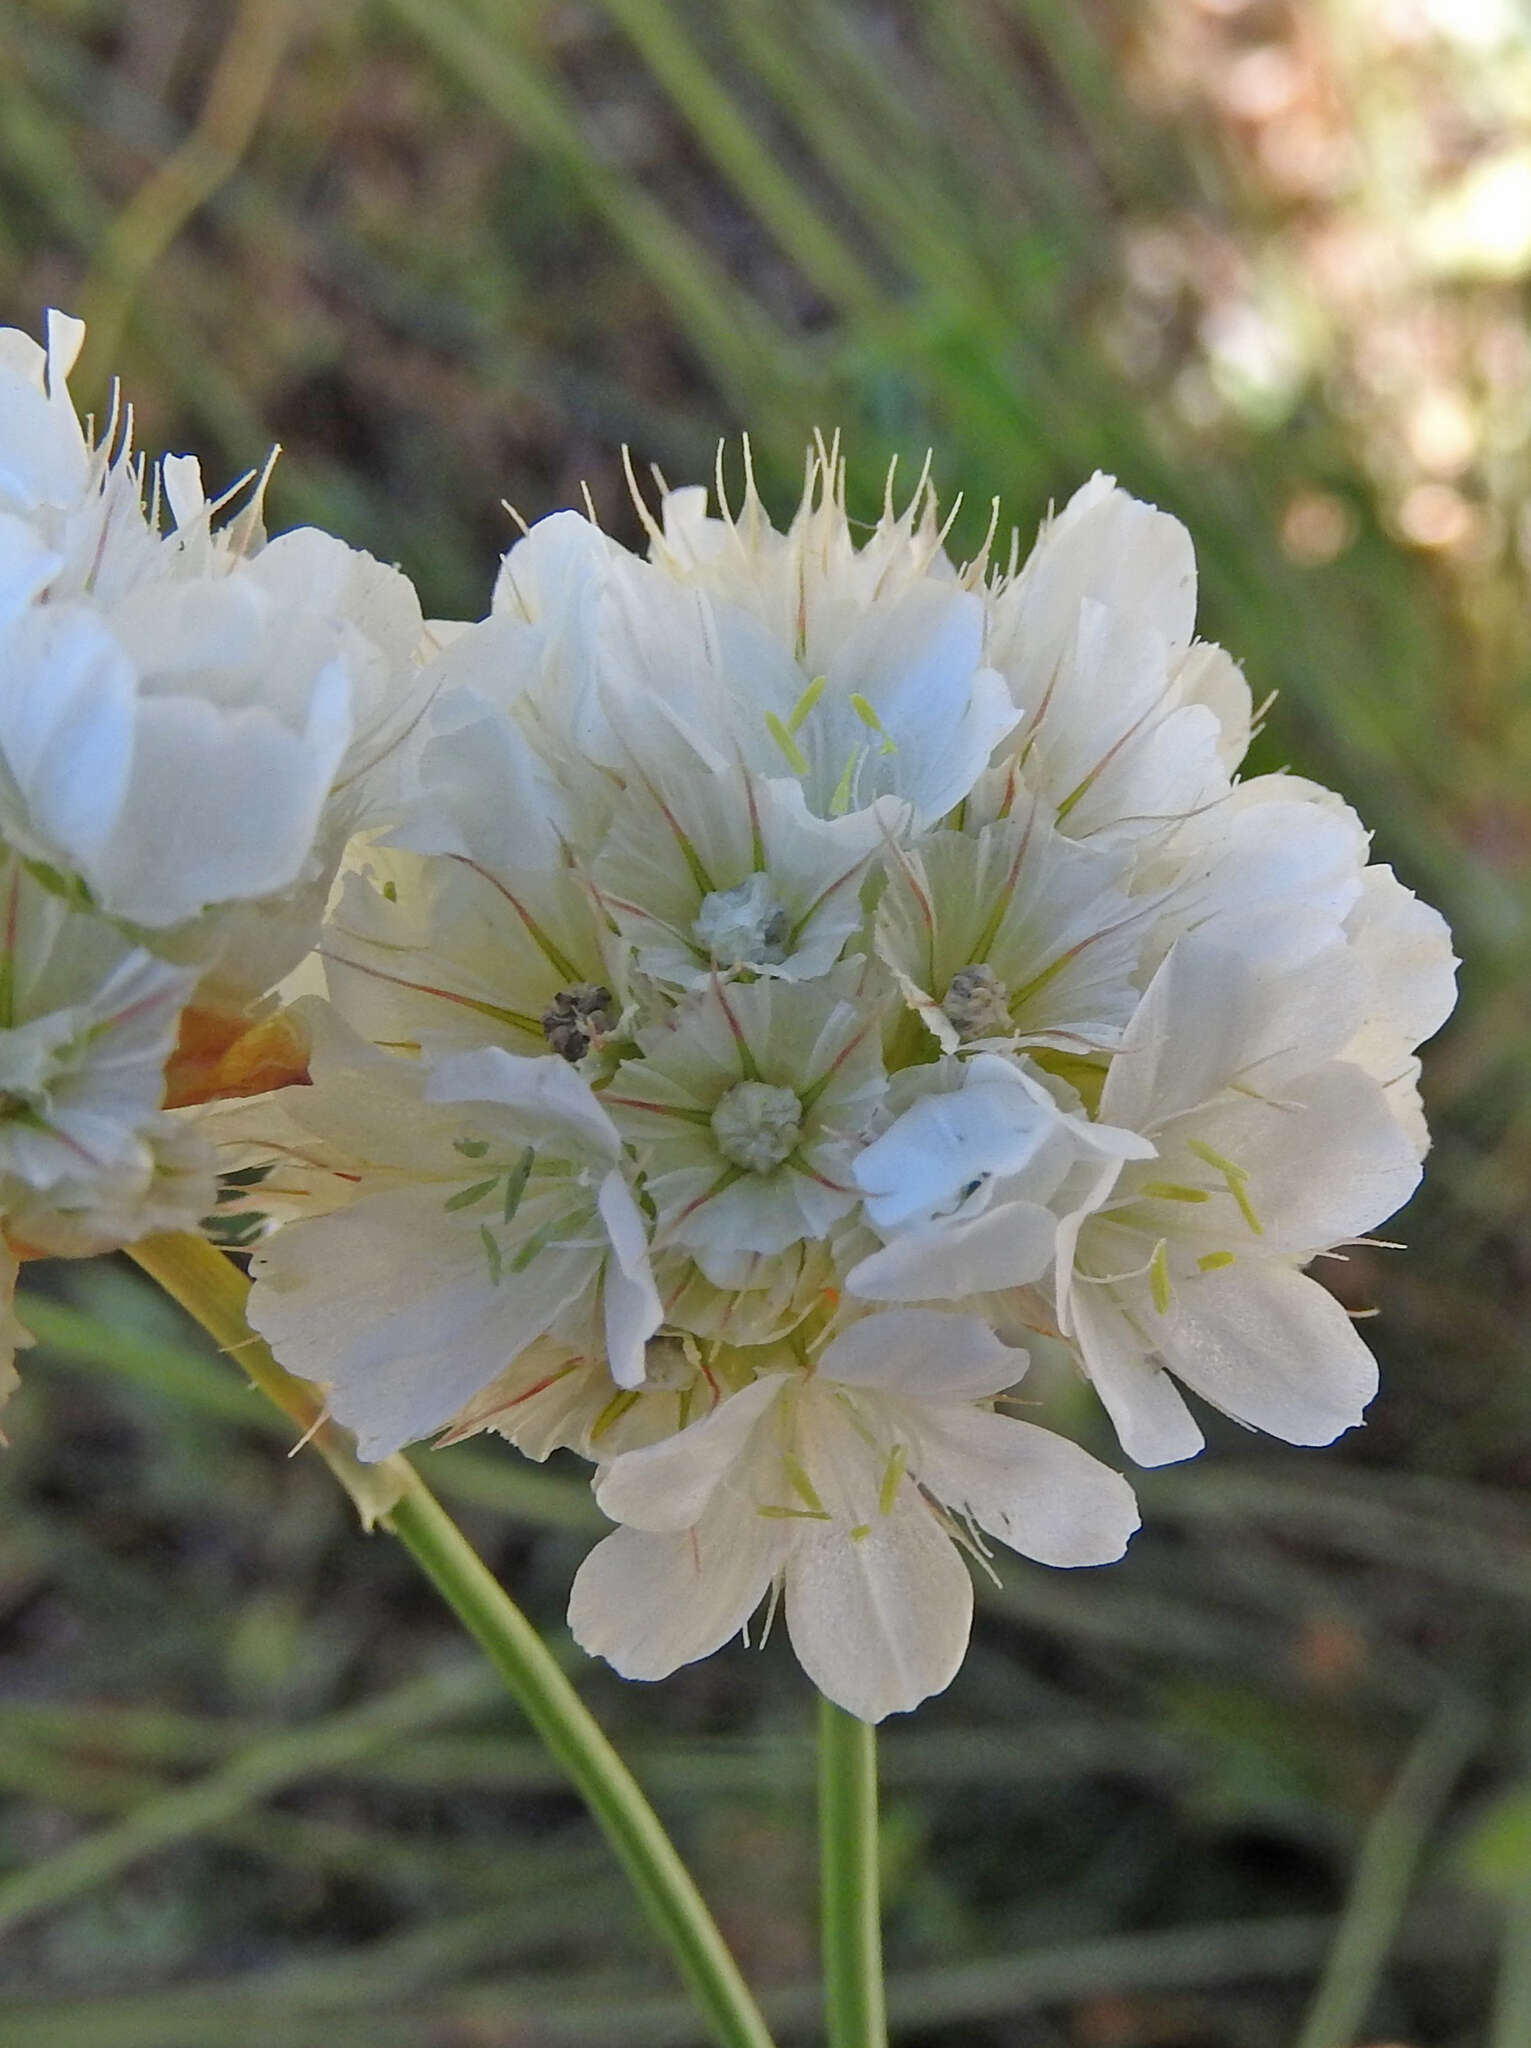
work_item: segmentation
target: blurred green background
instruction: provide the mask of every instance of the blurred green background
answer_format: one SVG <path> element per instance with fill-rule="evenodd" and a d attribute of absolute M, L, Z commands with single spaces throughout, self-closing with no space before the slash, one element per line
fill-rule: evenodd
<path fill-rule="evenodd" d="M 841 428 L 864 510 L 893 451 L 966 495 L 953 546 L 980 534 L 994 494 L 1022 533 L 1097 466 L 1188 521 L 1203 565 L 1203 624 L 1276 700 L 1258 758 L 1338 783 L 1376 826 L 1378 852 L 1450 914 L 1466 964 L 1461 1011 L 1427 1060 L 1434 1170 L 1397 1232 L 1409 1246 L 1332 1269 L 1349 1305 L 1371 1307 L 1386 1383 L 1368 1428 L 1329 1452 L 1294 1452 L 1222 1429 L 1215 1457 L 1143 1481 L 1147 1528 L 1123 1566 L 1074 1578 L 1009 1561 L 952 1692 L 886 1734 L 888 1943 L 903 2048 L 1330 2048 L 1341 2042 L 1531 2044 L 1531 1392 L 1522 1327 L 1531 1288 L 1531 510 L 1531 26 L 1515 0 L 308 0 L 10 0 L 0 7 L 0 317 L 35 330 L 49 302 L 93 322 L 76 391 L 97 406 L 120 370 L 146 447 L 196 450 L 221 482 L 281 444 L 272 524 L 317 519 L 409 569 L 435 614 L 475 616 L 513 526 L 591 493 L 606 523 L 636 541 L 617 450 L 679 482 L 707 477 L 718 438 L 749 430 L 768 502 L 789 511 L 809 430 Z M 51 1268 L 0 1479 L 0 2042 L 7 2048 L 624 2048 L 699 2039 L 597 1838 L 399 1554 L 358 1534 L 328 1475 L 125 1268 Z M 815 2039 L 811 1703 L 782 1642 L 636 1689 L 569 1655 L 587 1697 L 632 1755 L 790 2042 Z M 423 1460 L 518 1596 L 557 1637 L 568 1581 L 597 1521 L 579 1479 L 473 1445 Z"/>

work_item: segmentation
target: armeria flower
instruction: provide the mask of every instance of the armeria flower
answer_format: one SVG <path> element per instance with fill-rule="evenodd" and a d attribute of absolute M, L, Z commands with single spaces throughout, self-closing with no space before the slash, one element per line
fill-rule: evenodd
<path fill-rule="evenodd" d="M 165 1068 L 194 976 L 133 946 L 108 924 L 30 873 L 14 852 L 0 857 L 0 1200 L 7 1216 L 20 1207 L 80 1210 L 146 1193 L 154 1174 L 154 1142 L 174 1129 L 161 1114 Z"/>
<path fill-rule="evenodd" d="M 929 825 L 964 797 L 1017 717 L 1008 692 L 985 658 L 985 607 L 973 574 L 959 580 L 924 517 L 925 486 L 901 520 L 889 511 L 872 542 L 873 555 L 909 556 L 902 573 L 861 574 L 850 598 L 832 566 L 847 556 L 859 563 L 845 515 L 839 459 L 825 454 L 812 465 L 803 509 L 788 536 L 771 533 L 751 493 L 724 549 L 671 546 L 655 522 L 653 560 L 637 562 L 572 513 L 543 522 L 505 557 L 490 618 L 446 650 L 438 675 L 442 691 L 432 725 L 461 721 L 464 696 L 478 707 L 493 704 L 529 735 L 551 782 L 574 797 L 576 848 L 589 854 L 600 843 L 611 801 L 629 778 L 680 763 L 797 782 L 809 813 L 828 821 L 877 807 L 887 820 Z M 782 549 L 796 564 L 782 581 Z"/>
<path fill-rule="evenodd" d="M 1236 666 L 1222 650 L 1193 642 L 1197 574 L 1190 537 L 1173 517 L 1130 498 L 1109 476 L 1097 475 L 1045 526 L 1020 573 L 1000 579 L 990 594 L 989 659 L 1004 676 L 1020 714 L 1001 765 L 976 795 L 978 815 L 1005 814 L 1018 782 L 1049 800 L 1061 829 L 1074 837 L 1136 840 L 1163 830 L 1224 793 L 1250 735 L 1250 694 Z"/>
<path fill-rule="evenodd" d="M 557 1449 L 568 1448 L 589 1459 L 606 1462 L 627 1451 L 665 1439 L 709 1413 L 727 1394 L 728 1361 L 715 1344 L 705 1349 L 687 1333 L 664 1334 L 650 1338 L 645 1349 L 642 1381 L 638 1385 L 614 1389 L 599 1335 L 586 1349 L 545 1337 L 528 1346 L 491 1383 L 469 1401 L 435 1442 L 447 1446 L 489 1429 L 540 1462 Z M 752 1368 L 744 1366 L 736 1384 L 749 1384 Z M 740 1373 L 738 1354 L 730 1354 L 736 1373 Z"/>
<path fill-rule="evenodd" d="M 46 348 L 16 329 L 0 329 L 0 619 L 7 618 L 49 587 L 60 595 L 74 595 L 92 577 L 113 585 L 135 573 L 148 549 L 139 508 L 141 487 L 122 451 L 90 446 L 70 398 L 67 380 L 85 336 L 83 324 L 53 310 L 48 316 Z"/>
<path fill-rule="evenodd" d="M 640 1161 L 660 1243 L 686 1249 L 714 1285 L 730 1286 L 745 1261 L 823 1237 L 856 1207 L 860 1196 L 849 1171 L 885 1087 L 877 1033 L 876 981 L 866 962 L 850 962 L 818 982 L 794 985 L 767 980 L 727 987 L 716 979 L 638 1036 L 641 1057 L 622 1062 L 603 1098 Z"/>
<path fill-rule="evenodd" d="M 863 924 L 860 888 L 883 837 L 873 814 L 859 813 L 848 832 L 809 814 L 797 783 L 735 771 L 694 771 L 664 788 L 636 780 L 621 800 L 590 874 L 601 903 L 643 974 L 679 988 L 698 987 L 720 970 L 803 981 L 827 973 Z"/>
<path fill-rule="evenodd" d="M 494 872 L 457 855 L 433 858 L 369 847 L 358 870 L 346 873 L 320 949 L 330 992 L 356 1030 L 377 1043 L 408 1050 L 426 1042 L 438 1049 L 497 1043 L 521 1055 L 555 1051 L 575 1065 L 614 1032 L 623 1004 L 623 962 L 587 886 L 566 866 Z"/>
<path fill-rule="evenodd" d="M 6 1304 L 14 1284 L 15 1253 L 94 1253 L 162 1229 L 191 1227 L 213 1206 L 212 1154 L 164 1114 L 165 1070 L 196 974 L 155 958 L 55 887 L 31 874 L 15 852 L 0 853 L 0 1239 L 9 1247 L 0 1263 Z M 0 1330 L 0 1356 L 12 1347 Z"/>
<path fill-rule="evenodd" d="M 876 918 L 876 951 L 893 972 L 909 1004 L 945 1052 L 963 1045 L 1046 1044 L 1083 1051 L 1111 1048 L 1139 1000 L 1137 973 L 1150 919 L 1127 895 L 1132 865 L 1126 854 L 1078 845 L 1056 832 L 1042 800 L 1023 796 L 1009 816 L 974 833 L 939 830 L 894 855 Z"/>
<path fill-rule="evenodd" d="M 1296 1443 L 1326 1443 L 1359 1420 L 1376 1387 L 1376 1364 L 1336 1299 L 1300 1269 L 1315 1255 L 1371 1229 L 1405 1202 L 1419 1178 L 1414 1149 L 1392 1116 L 1380 1084 L 1340 1058 L 1366 1000 L 1365 977 L 1339 942 L 1283 967 L 1305 940 L 1302 931 L 1255 929 L 1243 950 L 1199 936 L 1180 940 L 1156 976 L 1113 1062 L 1101 1095 L 1099 1117 L 1152 1140 L 1155 1157 L 1124 1164 L 1106 1202 L 1090 1201 L 1065 1220 L 1058 1244 L 1060 1314 L 1130 1456 L 1147 1465 L 1171 1461 L 1198 1451 L 1203 1437 L 1169 1375 L 1237 1419 Z"/>
<path fill-rule="evenodd" d="M 312 1087 L 292 1092 L 292 1113 L 325 1144 L 353 1161 L 354 1193 L 347 1205 L 277 1233 L 255 1256 L 251 1320 L 286 1362 L 327 1389 L 335 1418 L 356 1431 L 363 1455 L 377 1459 L 443 1427 L 530 1342 L 598 1301 L 603 1353 L 618 1384 L 641 1385 L 645 1344 L 662 1317 L 648 1265 L 646 1230 L 623 1173 L 619 1135 L 585 1083 L 557 1057 L 526 1060 L 494 1047 L 429 1063 L 373 1051 L 318 1013 Z"/>
<path fill-rule="evenodd" d="M 775 1586 L 798 1660 L 824 1694 L 867 1721 L 910 1709 L 951 1682 L 966 1650 L 972 1611 L 972 1584 L 958 1545 L 983 1553 L 980 1531 L 1055 1567 L 1100 1564 L 1120 1555 L 1138 1519 L 1126 1484 L 1063 1437 L 995 1412 L 991 1402 L 1020 1376 L 1026 1361 L 975 1318 L 912 1310 L 872 1316 L 841 1329 L 807 1371 L 783 1361 L 674 1436 L 616 1457 L 597 1478 L 597 1500 L 623 1526 L 597 1546 L 576 1576 L 569 1612 L 575 1639 L 629 1677 L 654 1679 L 710 1653 L 741 1630 Z"/>
<path fill-rule="evenodd" d="M 46 362 L 19 336 L 0 352 L 0 434 L 13 436 L 0 465 L 0 509 L 15 508 L 0 527 L 0 612 L 0 828 L 13 846 L 83 884 L 104 911 L 158 934 L 189 926 L 213 905 L 267 905 L 265 925 L 245 925 L 236 948 L 205 927 L 194 943 L 252 994 L 267 987 L 306 951 L 346 836 L 365 820 L 376 782 L 422 704 L 417 663 L 425 638 L 418 605 L 407 579 L 325 534 L 303 529 L 263 545 L 258 498 L 220 529 L 193 461 L 167 461 L 145 512 L 143 465 L 130 458 L 127 424 L 114 420 L 106 443 L 89 446 L 69 404 L 64 378 L 83 329 L 55 321 Z M 292 931 L 279 946 L 269 906 L 297 890 Z M 254 986 L 244 954 L 256 933 L 264 943 Z"/>
<path fill-rule="evenodd" d="M 907 1071 L 894 1086 L 900 1101 L 915 1097 L 856 1159 L 853 1169 L 869 1221 L 886 1243 L 851 1267 L 844 1284 L 857 1296 L 878 1301 L 960 1300 L 1025 1287 L 1047 1275 L 1054 1261 L 1060 1216 L 1078 1209 L 1093 1210 L 1107 1199 L 1124 1161 L 1154 1155 L 1148 1139 L 1066 1110 L 1039 1072 L 1000 1056 L 981 1054 Z"/>

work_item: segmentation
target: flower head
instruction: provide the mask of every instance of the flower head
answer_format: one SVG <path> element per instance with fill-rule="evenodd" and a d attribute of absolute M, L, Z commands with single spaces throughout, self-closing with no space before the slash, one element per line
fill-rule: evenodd
<path fill-rule="evenodd" d="M 633 1676 L 654 1677 L 715 1649 L 777 1598 L 802 1663 L 829 1695 L 870 1718 L 907 1708 L 951 1679 L 969 1632 L 968 1553 L 990 1568 L 990 1538 L 1057 1566 L 1116 1557 L 1136 1520 L 1126 1483 L 1059 1436 L 1004 1412 L 1026 1359 L 999 1336 L 1033 1327 L 1069 1346 L 1133 1459 L 1157 1464 L 1200 1446 L 1194 1399 L 1297 1441 L 1323 1441 L 1360 1418 L 1374 1370 L 1343 1309 L 1303 1268 L 1406 1200 L 1423 1146 L 1413 1054 L 1450 1007 L 1452 959 L 1443 926 L 1368 858 L 1365 832 L 1341 802 L 1293 777 L 1235 778 L 1252 723 L 1248 688 L 1229 657 L 1194 640 L 1195 566 L 1184 529 L 1098 476 L 1046 525 L 1026 563 L 952 562 L 927 481 L 860 535 L 848 519 L 839 451 L 816 447 L 797 513 L 778 531 L 749 482 L 740 507 L 666 490 L 639 560 L 572 513 L 538 524 L 505 557 L 488 619 L 449 638 L 427 670 L 430 704 L 402 752 L 391 827 L 353 850 L 320 943 L 331 1007 L 312 1010 L 313 1086 L 208 1120 L 257 1176 L 264 1113 L 273 1229 L 256 1250 L 254 1316 L 284 1361 L 318 1381 L 369 1457 L 424 1435 L 494 1430 L 535 1457 L 565 1447 L 595 1463 L 598 1502 L 618 1524 L 579 1572 L 570 1615 L 578 1639 Z"/>

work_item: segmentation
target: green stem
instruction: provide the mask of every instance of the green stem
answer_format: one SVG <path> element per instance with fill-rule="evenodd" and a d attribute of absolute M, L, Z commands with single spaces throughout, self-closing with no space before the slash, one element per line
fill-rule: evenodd
<path fill-rule="evenodd" d="M 398 1538 L 481 1647 L 546 1746 L 564 1769 L 605 1833 L 656 1930 L 663 1936 L 721 2048 L 771 2048 L 771 2035 L 698 1890 L 640 1789 L 530 1623 L 512 1602 L 406 1459 L 393 1458 L 371 1467 L 358 1464 L 331 1423 L 314 1388 L 284 1372 L 249 1328 L 243 1306 L 249 1283 L 220 1251 L 193 1235 L 149 1237 L 129 1249 L 136 1262 L 170 1293 L 310 1437 L 370 1521 L 376 1520 Z"/>
<path fill-rule="evenodd" d="M 820 1699 L 819 1774 L 821 1865 L 821 1922 L 828 2048 L 887 2048 L 887 2030 L 881 1948 L 878 1865 L 876 1735 L 874 1727 L 851 1716 L 828 1700 Z"/>

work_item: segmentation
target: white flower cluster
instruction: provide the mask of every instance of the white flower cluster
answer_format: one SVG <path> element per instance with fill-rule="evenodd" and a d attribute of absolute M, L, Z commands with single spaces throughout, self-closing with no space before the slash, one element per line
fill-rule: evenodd
<path fill-rule="evenodd" d="M 63 389 L 76 330 L 58 322 L 47 357 L 16 335 L 0 342 L 0 814 L 10 906 L 0 1046 L 0 1197 L 11 1250 L 84 1249 L 204 1215 L 214 1146 L 231 1203 L 261 1216 L 251 1316 L 287 1367 L 317 1382 L 366 1457 L 493 1428 L 536 1459 L 566 1447 L 594 1463 L 597 1501 L 617 1525 L 580 1568 L 570 1610 L 577 1640 L 636 1678 L 706 1656 L 779 1601 L 799 1660 L 824 1692 L 869 1720 L 913 1706 L 957 1671 L 990 1538 L 1058 1567 L 1117 1558 L 1138 1519 L 1127 1482 L 1066 1438 L 1012 1412 L 1033 1334 L 1071 1351 L 1136 1462 L 1186 1458 L 1203 1440 L 1183 1393 L 1295 1443 L 1324 1443 L 1361 1418 L 1376 1374 L 1347 1314 L 1305 1266 L 1381 1222 L 1410 1195 L 1425 1147 L 1413 1051 L 1451 1009 L 1454 965 L 1443 923 L 1368 857 L 1367 835 L 1339 798 L 1288 775 L 1236 779 L 1252 726 L 1249 691 L 1227 655 L 1194 639 L 1195 565 L 1184 529 L 1097 476 L 1044 529 L 1026 562 L 952 564 L 926 480 L 856 544 L 836 453 L 817 449 L 791 526 L 666 489 L 645 561 L 573 513 L 543 520 L 505 558 L 487 620 L 428 632 L 403 577 L 315 532 L 263 541 L 256 503 L 217 528 L 192 464 L 167 463 L 150 497 L 119 425 L 92 447 Z M 317 939 L 326 992 L 277 1009 L 270 993 Z"/>
<path fill-rule="evenodd" d="M 79 421 L 66 385 L 84 328 L 55 313 L 45 349 L 14 329 L 0 333 L 0 1178 L 0 1397 L 14 1384 L 13 1349 L 29 1340 L 10 1307 L 19 1259 L 37 1253 L 87 1254 L 161 1230 L 195 1226 L 215 1205 L 214 1149 L 166 1105 L 262 1088 L 303 1069 L 303 1048 L 269 992 L 313 948 L 335 869 L 351 833 L 383 810 L 399 742 L 424 703 L 423 658 L 430 649 L 412 588 L 402 576 L 314 530 L 264 543 L 258 490 L 220 527 L 193 460 L 170 457 L 153 476 L 131 450 L 131 418 L 116 410 L 99 440 Z"/>
<path fill-rule="evenodd" d="M 424 1437 L 494 1428 L 535 1458 L 564 1445 L 596 1463 L 597 1501 L 618 1525 L 578 1572 L 570 1612 L 576 1638 L 629 1675 L 654 1678 L 716 1649 L 778 1597 L 797 1655 L 821 1689 L 868 1719 L 909 1707 L 953 1677 L 970 1630 L 969 1568 L 991 1537 L 1054 1566 L 1116 1558 L 1137 1522 L 1126 1482 L 1063 1437 L 1009 1411 L 1031 1331 L 1070 1345 L 1132 1459 L 1151 1464 L 1194 1453 L 1202 1436 L 1180 1389 L 1291 1442 L 1324 1443 L 1361 1417 L 1376 1375 L 1344 1309 L 1303 1267 L 1391 1214 L 1414 1188 L 1424 1145 L 1412 1051 L 1450 1009 L 1454 969 L 1444 925 L 1367 856 L 1367 836 L 1340 800 L 1288 775 L 1235 780 L 1252 725 L 1247 687 L 1228 656 L 1194 640 L 1195 566 L 1184 529 L 1098 476 L 1046 527 L 1025 566 L 952 565 L 926 485 L 855 544 L 834 454 L 818 451 L 789 530 L 775 531 L 754 495 L 713 517 L 700 490 L 667 491 L 643 561 L 572 513 L 542 521 L 506 556 L 489 617 L 446 647 L 411 755 L 404 823 L 353 855 L 322 940 L 330 1004 L 311 1008 L 312 1085 L 282 1097 L 287 1193 L 313 1209 L 259 1246 L 252 1315 L 287 1365 L 317 1381 L 372 1458 Z"/>

